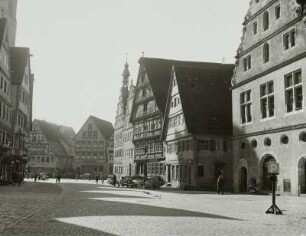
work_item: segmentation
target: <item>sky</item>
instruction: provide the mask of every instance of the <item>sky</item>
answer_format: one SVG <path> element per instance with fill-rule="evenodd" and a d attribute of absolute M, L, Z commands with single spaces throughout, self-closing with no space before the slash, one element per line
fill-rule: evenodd
<path fill-rule="evenodd" d="M 240 42 L 243 20 L 249 5 L 249 0 L 100 0 L 19 0 L 17 15 L 17 35 L 16 46 L 29 47 L 32 55 L 31 60 L 32 71 L 35 75 L 33 110 L 33 118 L 46 120 L 53 123 L 70 126 L 77 132 L 89 116 L 93 115 L 109 121 L 114 124 L 117 104 L 122 81 L 122 74 L 126 60 L 130 67 L 131 79 L 136 82 L 138 70 L 138 60 L 144 51 L 144 56 L 169 59 L 227 63 L 234 63 L 234 57 Z"/>

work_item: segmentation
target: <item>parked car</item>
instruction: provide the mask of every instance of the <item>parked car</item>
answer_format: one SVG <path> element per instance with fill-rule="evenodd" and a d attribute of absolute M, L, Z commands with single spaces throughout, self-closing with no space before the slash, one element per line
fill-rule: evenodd
<path fill-rule="evenodd" d="M 131 187 L 143 187 L 145 182 L 145 178 L 141 176 L 132 176 L 132 182 Z"/>
<path fill-rule="evenodd" d="M 147 189 L 160 189 L 161 186 L 165 184 L 164 180 L 159 176 L 148 176 L 145 181 L 144 186 Z"/>
<path fill-rule="evenodd" d="M 133 183 L 132 181 L 133 177 L 134 176 L 123 176 L 122 178 L 121 176 L 120 185 L 120 186 L 127 187 L 132 187 Z"/>
<path fill-rule="evenodd" d="M 90 173 L 86 173 L 79 176 L 80 179 L 85 179 L 89 180 L 91 176 L 91 174 Z"/>

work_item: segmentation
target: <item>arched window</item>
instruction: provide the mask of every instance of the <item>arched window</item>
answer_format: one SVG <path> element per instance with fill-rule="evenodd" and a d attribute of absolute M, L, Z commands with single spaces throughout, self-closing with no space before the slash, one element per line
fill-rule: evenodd
<path fill-rule="evenodd" d="M 267 11 L 266 10 L 263 14 L 263 27 L 264 31 L 268 29 L 269 27 L 269 12 Z"/>
<path fill-rule="evenodd" d="M 267 43 L 265 43 L 263 47 L 263 59 L 264 63 L 268 62 L 269 60 L 269 44 Z"/>

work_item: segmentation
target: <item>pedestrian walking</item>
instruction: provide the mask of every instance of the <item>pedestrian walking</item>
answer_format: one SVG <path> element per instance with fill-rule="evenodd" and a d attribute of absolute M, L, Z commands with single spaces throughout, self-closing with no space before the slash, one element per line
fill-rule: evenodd
<path fill-rule="evenodd" d="M 102 184 L 104 184 L 104 177 L 102 173 L 100 177 L 101 183 Z"/>
<path fill-rule="evenodd" d="M 79 177 L 78 175 L 79 174 L 75 174 L 75 178 L 77 182 Z"/>
<path fill-rule="evenodd" d="M 95 176 L 96 184 L 98 184 L 98 183 L 99 178 L 98 175 Z"/>
<path fill-rule="evenodd" d="M 219 195 L 221 193 L 223 196 L 224 192 L 224 178 L 222 173 L 218 176 L 217 181 L 217 191 Z"/>
<path fill-rule="evenodd" d="M 113 186 L 116 186 L 117 178 L 115 174 L 113 176 Z"/>
<path fill-rule="evenodd" d="M 37 180 L 37 174 L 35 172 L 34 177 L 34 182 L 38 181 Z"/>

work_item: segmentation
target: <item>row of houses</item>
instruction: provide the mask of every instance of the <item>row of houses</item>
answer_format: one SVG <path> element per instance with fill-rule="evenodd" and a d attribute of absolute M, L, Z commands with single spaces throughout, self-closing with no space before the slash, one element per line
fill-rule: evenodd
<path fill-rule="evenodd" d="M 97 175 L 111 173 L 109 169 L 109 160 L 112 160 L 113 150 L 113 137 L 114 129 L 111 123 L 93 116 L 90 116 L 83 125 L 80 130 L 76 134 L 73 128 L 48 122 L 49 121 L 35 119 L 33 122 L 33 127 L 29 134 L 28 141 L 27 174 L 32 177 L 36 174 L 44 173 L 51 177 L 54 177 L 59 174 L 63 177 L 75 178 L 76 174 L 78 176 L 82 174 L 89 173 L 92 175 Z"/>
<path fill-rule="evenodd" d="M 245 192 L 249 183 L 254 181 L 261 192 L 270 191 L 271 185 L 267 165 L 272 162 L 280 164 L 280 173 L 278 177 L 278 192 L 291 194 L 306 193 L 306 141 L 305 82 L 304 75 L 306 68 L 305 64 L 306 50 L 306 1 L 286 0 L 251 0 L 249 9 L 243 23 L 243 33 L 236 57 L 235 65 L 199 62 L 178 61 L 154 58 L 140 58 L 136 85 L 129 81 L 128 63 L 125 66 L 115 121 L 113 170 L 118 176 L 131 175 L 160 175 L 174 187 L 193 186 L 200 189 L 210 189 L 215 188 L 216 177 L 221 173 L 224 175 L 226 188 L 239 192 Z"/>
<path fill-rule="evenodd" d="M 26 138 L 31 128 L 32 112 L 33 88 L 34 75 L 31 71 L 30 54 L 29 48 L 19 47 L 15 47 L 16 26 L 17 28 L 16 18 L 17 0 L 1 0 L 0 7 L 2 14 L 0 20 L 0 184 L 16 183 L 23 177 L 27 160 L 27 151 Z"/>

